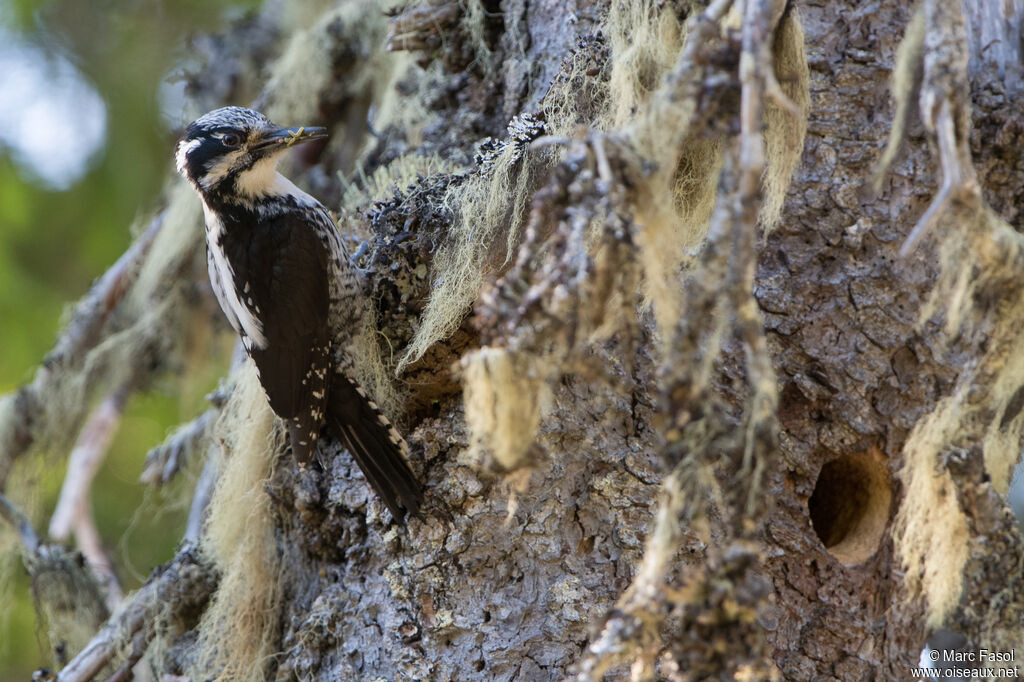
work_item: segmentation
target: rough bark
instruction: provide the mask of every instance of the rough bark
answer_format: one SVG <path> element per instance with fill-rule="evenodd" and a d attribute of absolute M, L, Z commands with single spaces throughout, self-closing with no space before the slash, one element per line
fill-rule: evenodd
<path fill-rule="evenodd" d="M 923 3 L 924 38 L 907 49 L 905 107 L 893 107 L 889 78 L 914 11 L 900 2 L 739 2 L 736 27 L 721 30 L 729 3 L 643 3 L 664 40 L 683 34 L 672 68 L 636 65 L 647 99 L 624 126 L 603 119 L 617 55 L 606 2 L 430 2 L 392 11 L 389 36 L 377 5 L 349 1 L 303 27 L 269 8 L 219 37 L 197 41 L 212 66 L 194 76 L 190 90 L 200 110 L 251 96 L 281 124 L 325 125 L 346 138 L 302 160 L 304 184 L 338 211 L 367 277 L 377 325 L 363 371 L 405 432 L 428 499 L 423 516 L 395 528 L 343 450 L 327 451 L 325 472 L 298 472 L 266 420 L 246 500 L 255 500 L 251 525 L 227 518 L 223 479 L 212 496 L 210 528 L 171 567 L 190 561 L 202 592 L 188 599 L 187 618 L 171 603 L 158 626 L 131 626 L 156 642 L 142 663 L 163 674 L 215 676 L 232 665 L 231 652 L 212 650 L 217 620 L 197 617 L 222 577 L 218 618 L 229 618 L 243 568 L 231 563 L 229 538 L 242 538 L 244 560 L 263 562 L 239 630 L 265 658 L 246 674 L 281 679 L 728 679 L 897 679 L 906 677 L 932 628 L 942 625 L 963 633 L 971 646 L 998 650 L 1022 641 L 1021 538 L 1004 503 L 1007 463 L 996 450 L 1021 449 L 1020 384 L 1015 365 L 1021 187 L 1017 53 L 990 47 L 1000 23 L 976 8 L 961 22 L 959 3 Z M 916 563 L 896 517 L 915 480 L 911 460 L 929 418 L 951 420 L 959 420 L 928 462 L 947 484 L 964 561 L 953 589 L 937 595 L 931 570 Z M 659 294 L 651 253 L 657 211 L 686 197 L 654 193 L 666 163 L 651 142 L 653 124 L 680 169 L 711 147 L 709 232 L 665 276 L 677 287 Z M 461 238 L 459 255 L 481 271 L 463 316 L 391 378 L 447 274 L 431 270 Z M 246 455 L 244 429 L 257 422 L 239 369 L 230 395 L 185 432 L 192 458 L 222 442 L 221 479 Z M 788 113 L 807 117 L 803 151 L 773 230 L 761 211 L 772 190 L 762 176 L 768 140 Z M 48 387 L 38 381 L 8 401 L 0 481 L 37 438 L 33 417 Z M 804 34 L 810 98 L 806 110 L 777 52 L 798 11 Z M 101 316 L 74 322 L 58 349 L 102 335 L 113 300 L 103 281 L 81 310 L 107 300 Z M 899 112 L 901 148 L 873 194 L 876 165 Z M 172 476 L 180 443 L 155 453 L 149 478 Z M 480 210 L 482 186 L 511 195 Z M 464 227 L 459 220 L 471 211 L 496 223 Z M 1002 3 L 1009 24 L 1020 26 L 1019 8 Z M 143 259 L 152 233 L 133 250 Z M 961 260 L 974 268 L 957 280 Z"/>

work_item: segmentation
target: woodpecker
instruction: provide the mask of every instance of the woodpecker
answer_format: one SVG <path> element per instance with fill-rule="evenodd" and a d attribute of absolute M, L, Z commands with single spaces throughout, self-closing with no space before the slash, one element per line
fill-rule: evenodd
<path fill-rule="evenodd" d="M 405 459 L 409 451 L 403 438 L 352 377 L 352 361 L 347 349 L 361 320 L 364 307 L 359 270 L 352 264 L 327 209 L 275 169 L 284 152 L 295 144 L 326 138 L 324 127 L 282 128 L 257 111 L 239 107 L 225 107 L 205 114 L 187 127 L 175 150 L 176 168 L 199 193 L 205 215 L 208 273 L 221 308 L 253 361 L 272 410 L 287 423 L 292 451 L 300 467 L 308 465 L 316 452 L 322 428 L 345 445 L 396 520 L 418 512 L 420 488 Z"/>

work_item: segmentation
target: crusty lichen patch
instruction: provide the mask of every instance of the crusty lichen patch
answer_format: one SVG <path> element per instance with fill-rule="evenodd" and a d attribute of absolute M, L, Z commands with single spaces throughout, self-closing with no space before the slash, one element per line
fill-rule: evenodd
<path fill-rule="evenodd" d="M 403 194 L 425 177 L 443 173 L 453 173 L 456 169 L 453 164 L 436 155 L 426 155 L 413 152 L 402 155 L 385 164 L 379 166 L 369 175 L 361 175 L 358 181 L 346 182 L 343 192 L 341 210 L 346 213 L 370 209 L 377 202 L 384 201 L 398 194 Z"/>

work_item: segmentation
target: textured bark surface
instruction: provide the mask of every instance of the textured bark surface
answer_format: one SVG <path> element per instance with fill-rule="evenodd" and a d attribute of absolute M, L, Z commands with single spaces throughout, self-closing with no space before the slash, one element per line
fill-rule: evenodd
<path fill-rule="evenodd" d="M 779 670 L 786 679 L 890 679 L 915 664 L 926 634 L 921 603 L 906 603 L 888 526 L 896 505 L 870 509 L 883 521 L 855 550 L 864 560 L 846 566 L 825 548 L 822 537 L 849 495 L 853 515 L 863 512 L 863 487 L 883 487 L 900 497 L 895 472 L 908 431 L 951 387 L 967 351 L 940 338 L 934 320 L 921 324 L 919 316 L 939 267 L 929 249 L 902 260 L 896 252 L 935 189 L 932 158 L 916 123 L 880 197 L 871 198 L 865 186 L 891 127 L 889 73 L 911 11 L 901 3 L 870 4 L 805 3 L 802 14 L 812 78 L 808 137 L 781 223 L 762 246 L 755 290 L 777 369 L 782 443 L 766 494 L 776 503 L 765 529 L 767 569 L 775 588 L 775 606 L 765 625 Z M 457 395 L 434 405 L 441 417 L 424 421 L 410 437 L 423 445 L 431 496 L 454 515 L 447 521 L 412 522 L 408 537 L 386 544 L 367 527 L 341 535 L 399 550 L 397 555 L 360 554 L 316 602 L 334 613 L 344 645 L 319 663 L 336 671 L 449 678 L 479 673 L 480 679 L 562 677 L 587 639 L 587 625 L 617 597 L 635 571 L 658 477 L 649 435 L 650 373 L 637 377 L 639 413 L 623 396 L 581 380 L 568 382 L 553 396 L 557 408 L 545 418 L 539 445 L 548 453 L 507 520 L 506 486 L 456 464 L 466 443 Z M 578 36 L 593 40 L 594 8 L 577 8 L 578 23 L 559 22 L 557 9 L 530 2 L 524 12 L 509 3 L 502 46 L 508 55 L 509 15 L 519 17 L 521 54 L 507 60 L 490 80 L 470 78 L 458 91 L 458 101 L 502 103 L 490 117 L 493 136 L 513 113 L 531 110 L 564 59 Z M 1012 224 L 1017 214 L 1011 198 L 1021 175 L 1010 155 L 982 141 L 975 133 L 977 161 L 994 204 Z M 1007 112 L 979 105 L 975 124 L 1005 138 L 1015 124 Z M 817 534 L 807 508 L 823 466 L 836 462 L 831 487 L 822 482 Z M 381 631 L 402 634 L 404 644 L 387 654 L 365 649 Z M 980 104 L 989 105 L 1000 84 L 978 82 Z M 341 613 L 370 613 L 380 610 L 373 622 L 346 622 Z M 1009 566 L 1018 571 L 1019 544 L 1009 548 Z M 356 593 L 348 586 L 375 575 Z M 498 87 L 500 97 L 474 95 Z M 444 367 L 446 355 L 424 364 Z M 297 637 L 309 628 L 308 619 L 295 629 Z M 305 611 L 304 599 L 291 606 Z"/>
<path fill-rule="evenodd" d="M 778 507 L 767 525 L 768 540 L 777 547 L 768 563 L 779 598 L 778 626 L 771 635 L 784 677 L 808 680 L 822 674 L 840 679 L 896 678 L 916 660 L 925 635 L 921 610 L 901 605 L 900 573 L 888 533 L 875 537 L 877 551 L 865 562 L 848 568 L 831 556 L 808 523 L 808 503 L 824 463 L 846 456 L 865 460 L 875 448 L 884 455 L 882 484 L 894 486 L 898 454 L 911 427 L 950 387 L 956 371 L 929 335 L 918 330 L 919 313 L 935 275 L 936 264 L 922 252 L 907 260 L 896 255 L 910 224 L 922 211 L 934 187 L 927 146 L 911 141 L 878 200 L 864 201 L 864 188 L 891 125 L 888 73 L 910 11 L 899 3 L 839 6 L 829 3 L 806 6 L 804 16 L 811 76 L 811 111 L 803 159 L 792 186 L 782 223 L 764 245 L 756 292 L 779 371 L 781 447 L 788 469 L 772 483 Z M 842 472 L 822 506 L 834 507 L 860 484 L 857 470 Z"/>
<path fill-rule="evenodd" d="M 894 475 L 901 463 L 901 449 L 912 426 L 950 391 L 961 367 L 970 362 L 971 348 L 942 335 L 934 318 L 921 324 L 920 315 L 939 269 L 931 247 L 900 259 L 899 246 L 936 189 L 934 166 L 918 125 L 912 120 L 907 142 L 878 199 L 869 199 L 865 185 L 892 123 L 887 77 L 911 10 L 899 3 L 845 5 L 806 3 L 803 14 L 811 73 L 812 104 L 803 162 L 792 184 L 784 220 L 764 246 L 756 291 L 779 370 L 782 451 L 788 470 L 774 483 L 779 507 L 767 525 L 768 538 L 777 548 L 769 562 L 780 604 L 778 626 L 771 635 L 780 669 L 786 678 L 896 679 L 915 663 L 926 631 L 920 605 L 904 603 L 901 570 L 888 533 L 878 536 L 872 558 L 855 566 L 845 566 L 829 554 L 807 526 L 808 502 L 824 463 L 848 457 L 867 459 L 876 448 L 884 457 L 885 483 L 900 491 Z M 1000 149 L 1007 138 L 1018 139 L 1019 122 L 998 104 L 1007 95 L 995 70 L 979 70 L 971 92 L 975 104 L 972 149 L 986 197 L 1006 220 L 1017 227 L 1019 215 L 1011 200 L 1022 177 L 1020 166 Z M 969 610 L 986 610 L 976 595 L 1018 591 L 999 582 L 1019 582 L 1021 546 L 1002 505 L 974 498 L 961 504 L 985 520 L 972 533 L 1010 538 L 992 554 L 1001 556 L 1003 579 L 974 575 L 965 580 L 975 586 Z M 854 497 L 868 473 L 856 468 L 843 472 L 840 484 L 822 490 L 827 496 Z M 1004 641 L 1009 634 L 990 631 L 969 636 L 973 643 Z M 989 484 L 984 496 L 996 496 Z M 833 497 L 824 506 L 841 504 Z"/>
<path fill-rule="evenodd" d="M 758 239 L 753 294 L 764 326 L 743 308 L 742 276 L 713 266 L 743 262 L 739 247 L 715 232 L 692 265 L 703 280 L 686 284 L 686 316 L 664 350 L 651 312 L 580 352 L 573 347 L 532 398 L 544 405 L 538 436 L 515 471 L 478 456 L 466 424 L 459 361 L 482 345 L 514 348 L 507 320 L 522 319 L 515 341 L 532 350 L 549 322 L 533 308 L 502 308 L 537 269 L 564 274 L 547 298 L 575 294 L 569 275 L 542 258 L 570 243 L 573 219 L 603 216 L 630 249 L 637 228 L 620 197 L 653 172 L 622 137 L 530 140 L 558 101 L 582 124 L 592 123 L 611 70 L 606 2 L 509 0 L 477 3 L 432 1 L 392 12 L 389 55 L 383 55 L 385 19 L 368 3 L 306 22 L 325 78 L 303 107 L 286 101 L 284 45 L 299 28 L 273 8 L 197 45 L 209 64 L 195 74 L 189 91 L 201 110 L 257 96 L 262 109 L 309 118 L 278 123 L 325 125 L 346 138 L 302 159 L 298 181 L 338 211 L 368 278 L 388 372 L 415 335 L 437 280 L 430 265 L 456 228 L 450 193 L 486 172 L 489 151 L 515 149 L 517 164 L 537 163 L 521 191 L 529 230 L 512 243 L 537 250 L 537 261 L 505 252 L 505 234 L 483 248 L 484 293 L 458 329 L 404 369 L 392 406 L 412 448 L 412 466 L 426 486 L 424 515 L 396 528 L 344 452 L 327 453 L 327 470 L 299 473 L 288 457 L 278 457 L 258 492 L 268 497 L 281 594 L 262 634 L 273 633 L 268 675 L 277 679 L 555 680 L 568 677 L 622 679 L 650 674 L 667 679 L 779 676 L 794 680 L 901 679 L 916 662 L 927 635 L 925 599 L 908 591 L 892 529 L 903 495 L 903 449 L 915 426 L 952 392 L 964 368 L 982 361 L 1014 288 L 972 294 L 983 313 L 970 333 L 944 333 L 945 300 L 921 319 L 942 270 L 935 233 L 906 258 L 898 252 L 940 185 L 934 146 L 920 122 L 915 91 L 902 150 L 875 196 L 870 181 L 894 119 L 889 77 L 913 11 L 902 2 L 798 2 L 811 76 L 806 142 L 777 227 Z M 1017 398 L 944 444 L 934 469 L 948 471 L 969 531 L 962 597 L 945 623 L 977 647 L 996 649 L 1022 642 L 1021 538 L 984 461 L 983 431 L 993 419 L 1008 433 L 1022 402 Z M 973 128 L 969 138 L 983 198 L 1001 218 L 1019 230 L 1024 168 L 1020 159 L 1019 64 L 980 54 L 993 25 L 982 12 L 968 21 Z M 737 30 L 695 54 L 704 74 L 693 120 L 730 141 L 739 131 L 740 34 Z M 152 666 L 173 675 L 189 672 L 199 646 L 191 612 L 186 625 L 166 629 Z M 759 387 L 755 348 L 766 339 L 778 408 L 760 422 L 746 414 Z M 416 166 L 408 182 L 370 189 L 368 177 L 416 150 L 437 165 Z M 724 298 L 736 332 L 703 355 Z M 728 143 L 720 193 L 742 191 L 742 171 Z M 698 362 L 713 368 L 707 387 L 693 381 Z M 570 146 L 564 157 L 543 156 L 550 145 Z M 987 385 L 974 385 L 972 404 L 984 403 Z M 668 3 L 685 21 L 690 3 Z M 506 141 L 480 150 L 485 137 Z M 686 70 L 668 74 L 685 85 Z M 405 109 L 386 102 L 399 93 Z M 1019 26 L 1017 6 L 1005 9 Z"/>

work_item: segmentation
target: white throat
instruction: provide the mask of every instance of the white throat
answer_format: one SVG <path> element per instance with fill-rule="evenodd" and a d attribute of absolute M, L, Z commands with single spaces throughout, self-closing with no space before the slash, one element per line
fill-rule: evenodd
<path fill-rule="evenodd" d="M 299 204 L 312 205 L 318 203 L 313 197 L 300 189 L 284 176 L 276 170 L 278 158 L 273 156 L 261 160 L 236 178 L 235 189 L 238 196 L 248 200 L 257 200 L 272 196 L 292 196 Z"/>
<path fill-rule="evenodd" d="M 239 196 L 249 199 L 257 199 L 271 194 L 277 177 L 281 177 L 276 169 L 278 161 L 277 155 L 272 155 L 259 160 L 248 169 L 238 174 L 235 183 L 235 190 Z"/>

